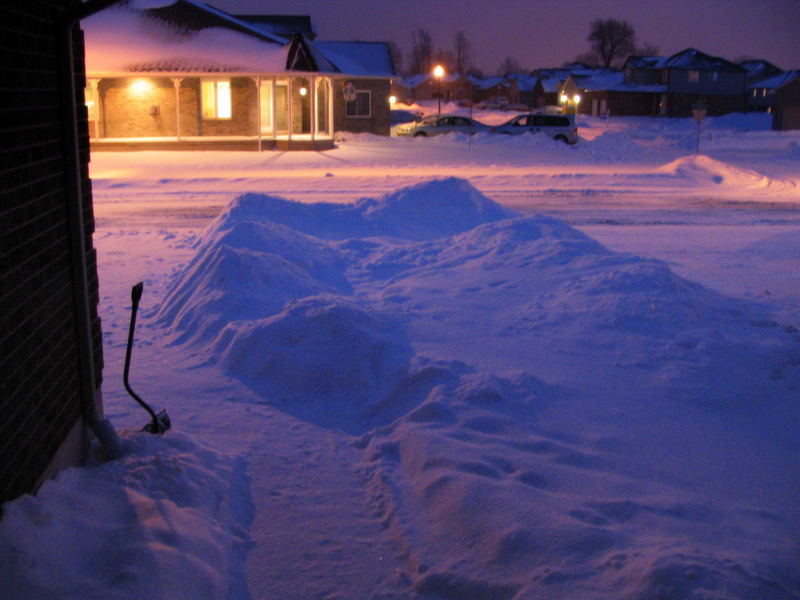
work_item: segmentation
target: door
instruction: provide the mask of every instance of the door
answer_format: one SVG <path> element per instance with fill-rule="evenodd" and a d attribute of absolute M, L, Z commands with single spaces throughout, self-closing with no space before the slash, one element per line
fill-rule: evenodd
<path fill-rule="evenodd" d="M 259 96 L 261 132 L 263 134 L 272 134 L 274 130 L 273 97 L 273 81 L 260 81 L 260 92 Z"/>

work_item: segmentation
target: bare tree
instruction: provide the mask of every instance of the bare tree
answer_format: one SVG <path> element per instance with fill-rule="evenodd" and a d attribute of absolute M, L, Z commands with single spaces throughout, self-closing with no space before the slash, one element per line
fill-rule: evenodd
<path fill-rule="evenodd" d="M 518 60 L 512 57 L 506 57 L 498 68 L 496 72 L 497 75 L 505 77 L 506 76 L 513 73 L 521 73 L 526 71 Z"/>
<path fill-rule="evenodd" d="M 431 35 L 426 29 L 418 29 L 412 33 L 412 47 L 409 59 L 409 75 L 420 73 L 428 73 L 431 69 L 433 50 L 433 44 Z"/>
<path fill-rule="evenodd" d="M 396 73 L 401 74 L 403 73 L 403 56 L 402 52 L 397 44 L 393 41 L 388 41 L 388 47 L 391 59 Z"/>
<path fill-rule="evenodd" d="M 454 41 L 454 47 L 455 67 L 456 73 L 465 74 L 472 65 L 473 55 L 473 47 L 466 35 L 465 31 L 459 31 L 455 34 Z"/>
<path fill-rule="evenodd" d="M 595 19 L 591 24 L 590 33 L 586 40 L 590 42 L 592 51 L 597 55 L 600 65 L 607 68 L 618 65 L 628 56 L 634 53 L 636 49 L 636 35 L 633 27 L 626 21 L 620 21 L 613 19 Z"/>

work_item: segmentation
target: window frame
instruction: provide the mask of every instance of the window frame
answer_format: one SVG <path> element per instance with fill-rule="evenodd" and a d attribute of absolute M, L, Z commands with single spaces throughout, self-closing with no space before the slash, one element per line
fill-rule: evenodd
<path fill-rule="evenodd" d="M 371 118 L 372 114 L 371 90 L 357 89 L 355 90 L 356 98 L 352 102 L 345 101 L 344 108 L 345 118 L 365 118 L 363 119 Z M 367 94 L 367 101 L 366 105 L 367 109 L 367 114 L 349 114 L 349 106 L 354 104 L 357 109 L 358 107 L 358 97 L 363 94 Z"/>
<path fill-rule="evenodd" d="M 700 81 L 700 71 L 698 70 L 689 70 L 687 73 L 687 81 L 691 83 L 696 83 Z"/>
<path fill-rule="evenodd" d="M 201 79 L 200 99 L 201 103 L 201 116 L 203 120 L 209 121 L 213 120 L 228 121 L 233 119 L 233 91 L 232 80 L 229 78 L 216 78 L 212 79 Z M 231 113 L 227 116 L 220 116 L 219 87 L 220 82 L 227 85 L 228 106 Z M 212 85 L 212 110 L 207 113 L 207 102 L 206 87 Z M 213 112 L 213 116 L 208 115 Z"/>

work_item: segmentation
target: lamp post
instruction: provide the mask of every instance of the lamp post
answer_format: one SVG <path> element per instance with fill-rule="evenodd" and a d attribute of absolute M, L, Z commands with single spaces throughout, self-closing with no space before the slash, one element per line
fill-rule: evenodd
<path fill-rule="evenodd" d="M 438 114 L 441 115 L 441 98 L 442 94 L 441 87 L 441 80 L 445 73 L 444 68 L 440 65 L 436 65 L 433 70 L 433 75 L 437 80 L 437 84 L 438 94 L 437 92 L 438 100 Z"/>

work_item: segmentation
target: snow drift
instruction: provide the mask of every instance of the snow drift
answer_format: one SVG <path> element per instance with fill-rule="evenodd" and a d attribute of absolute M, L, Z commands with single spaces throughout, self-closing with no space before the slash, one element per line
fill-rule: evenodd
<path fill-rule="evenodd" d="M 765 308 L 724 296 L 675 275 L 666 263 L 613 252 L 560 220 L 541 216 L 521 217 L 491 202 L 466 182 L 450 178 L 404 189 L 378 200 L 365 199 L 351 205 L 303 204 L 251 193 L 240 197 L 201 236 L 196 258 L 178 278 L 157 313 L 181 343 L 191 341 L 207 359 L 255 390 L 263 402 L 316 425 L 349 433 L 364 454 L 359 470 L 369 483 L 370 501 L 406 564 L 409 586 L 422 598 L 776 598 L 796 598 L 800 584 L 792 567 L 799 523 L 784 507 L 795 475 L 786 478 L 786 464 L 765 465 L 751 449 L 790 442 L 763 437 L 764 424 L 793 413 L 800 364 L 797 334 L 773 321 Z M 668 170 L 677 177 L 718 169 L 700 159 L 675 163 Z"/>

